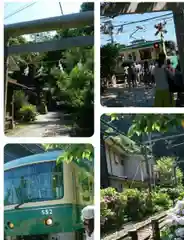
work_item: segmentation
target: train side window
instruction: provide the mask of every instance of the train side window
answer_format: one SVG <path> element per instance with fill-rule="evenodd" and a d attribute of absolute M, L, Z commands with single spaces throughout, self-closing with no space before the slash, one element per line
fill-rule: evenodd
<path fill-rule="evenodd" d="M 60 164 L 56 164 L 56 165 L 53 170 L 53 178 L 52 176 L 53 182 L 53 189 L 55 194 L 55 198 L 57 199 L 63 197 L 64 191 L 63 176 L 63 165 L 62 163 Z"/>
<path fill-rule="evenodd" d="M 89 204 L 91 203 L 93 199 L 93 194 L 94 196 L 93 191 L 94 185 L 93 178 L 90 173 L 83 169 L 84 170 L 81 170 L 79 174 L 80 190 L 80 194 L 82 202 L 87 203 L 85 204 Z"/>

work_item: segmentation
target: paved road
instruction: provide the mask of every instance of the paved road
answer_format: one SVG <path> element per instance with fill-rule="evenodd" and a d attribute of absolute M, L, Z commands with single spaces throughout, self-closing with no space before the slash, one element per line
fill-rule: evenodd
<path fill-rule="evenodd" d="M 14 129 L 9 131 L 7 135 L 7 136 L 18 137 L 55 137 L 66 136 L 70 136 L 71 127 L 67 127 L 67 125 L 71 124 L 71 120 L 70 122 L 66 114 L 57 112 L 49 112 L 48 114 L 42 115 L 37 116 L 37 120 L 32 123 L 25 125 L 16 126 Z"/>
<path fill-rule="evenodd" d="M 137 87 L 133 88 L 130 90 L 122 84 L 120 86 L 120 84 L 116 86 L 118 87 L 108 88 L 107 91 L 103 95 L 101 98 L 101 103 L 103 106 L 112 107 L 152 107 L 154 103 L 154 88 L 145 89 L 144 85 L 142 84 Z"/>

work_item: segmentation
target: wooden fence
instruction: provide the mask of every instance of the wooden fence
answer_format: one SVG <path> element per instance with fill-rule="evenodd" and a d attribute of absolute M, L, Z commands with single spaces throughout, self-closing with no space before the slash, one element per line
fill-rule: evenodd
<path fill-rule="evenodd" d="M 120 239 L 124 240 L 128 240 L 126 239 L 133 240 L 150 240 L 148 239 L 157 240 L 161 240 L 160 231 L 165 225 L 166 215 L 158 218 L 153 219 L 148 223 L 146 225 L 139 228 L 130 230 L 127 234 L 127 235 Z"/>
<path fill-rule="evenodd" d="M 160 230 L 164 227 L 166 223 L 165 221 L 167 217 L 167 211 L 161 213 L 151 217 L 148 219 L 143 221 L 136 224 L 132 224 L 132 226 L 128 227 L 124 226 L 124 228 L 118 232 L 111 234 L 100 239 L 103 240 L 151 240 L 149 239 L 156 240 L 161 240 L 160 235 Z"/>

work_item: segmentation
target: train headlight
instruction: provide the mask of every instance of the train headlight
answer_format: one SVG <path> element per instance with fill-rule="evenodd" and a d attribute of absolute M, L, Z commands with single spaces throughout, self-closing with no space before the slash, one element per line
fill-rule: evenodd
<path fill-rule="evenodd" d="M 14 228 L 14 224 L 10 222 L 7 223 L 7 224 L 10 229 L 13 229 Z"/>
<path fill-rule="evenodd" d="M 49 218 L 45 220 L 45 225 L 50 226 L 54 223 L 53 222 L 52 218 Z"/>

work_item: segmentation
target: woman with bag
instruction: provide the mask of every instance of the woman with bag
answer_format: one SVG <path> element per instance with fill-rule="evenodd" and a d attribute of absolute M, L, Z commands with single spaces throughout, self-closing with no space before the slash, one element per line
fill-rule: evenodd
<path fill-rule="evenodd" d="M 171 87 L 172 83 L 174 84 L 174 76 L 170 73 L 172 72 L 168 71 L 165 65 L 165 63 L 166 57 L 164 53 L 160 53 L 159 56 L 157 63 L 157 65 L 154 69 L 153 71 L 153 75 L 155 80 L 156 85 L 155 98 L 154 106 L 157 107 L 174 107 L 175 105 L 173 94 Z"/>

